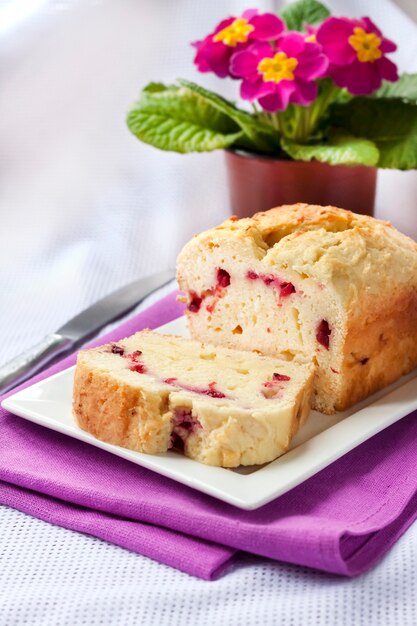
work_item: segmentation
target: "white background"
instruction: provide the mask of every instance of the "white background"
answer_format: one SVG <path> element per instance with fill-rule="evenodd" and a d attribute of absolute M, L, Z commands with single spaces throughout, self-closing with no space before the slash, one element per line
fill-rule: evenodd
<path fill-rule="evenodd" d="M 164 153 L 139 143 L 125 128 L 125 113 L 142 86 L 150 80 L 174 81 L 177 76 L 193 79 L 233 97 L 236 85 L 194 72 L 189 42 L 203 36 L 227 14 L 237 14 L 252 5 L 249 1 L 145 0 L 0 0 L 0 364 L 29 346 L 101 296 L 138 277 L 173 265 L 183 243 L 194 233 L 224 219 L 229 214 L 222 153 L 186 156 Z M 411 528 L 373 572 L 352 581 L 251 557 L 242 558 L 238 567 L 217 582 L 206 583 L 101 541 L 46 524 L 5 507 L 0 507 L 0 625 L 164 624 L 295 624 L 416 624 L 415 587 L 416 528 Z M 396 58 L 402 70 L 417 71 L 417 27 L 387 0 L 355 1 L 328 2 L 338 14 L 371 15 L 389 37 L 401 44 Z M 376 212 L 417 239 L 416 172 L 384 172 L 380 177 Z M 261 9 L 279 8 L 281 2 L 253 2 Z"/>

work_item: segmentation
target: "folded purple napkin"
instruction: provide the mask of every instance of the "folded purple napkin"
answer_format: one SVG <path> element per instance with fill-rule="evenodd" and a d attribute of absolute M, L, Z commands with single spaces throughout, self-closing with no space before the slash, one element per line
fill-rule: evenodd
<path fill-rule="evenodd" d="M 213 579 L 227 566 L 239 550 L 335 573 L 351 576 L 362 573 L 378 561 L 417 516 L 417 413 L 412 414 L 377 435 L 293 490 L 255 511 L 243 511 L 87 444 L 38 426 L 0 409 L 0 502 L 60 526 L 88 533 L 205 579 Z M 172 294 L 91 345 L 117 340 L 145 327 L 153 328 L 182 315 L 183 308 Z M 23 387 L 74 364 L 76 356 L 71 356 L 28 382 Z"/>

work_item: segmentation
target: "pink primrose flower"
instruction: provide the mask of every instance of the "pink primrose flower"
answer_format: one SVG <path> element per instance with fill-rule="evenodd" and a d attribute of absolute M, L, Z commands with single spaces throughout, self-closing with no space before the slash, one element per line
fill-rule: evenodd
<path fill-rule="evenodd" d="M 328 59 L 322 52 L 321 47 L 315 43 L 306 41 L 306 37 L 299 33 L 292 32 L 280 37 L 274 48 L 268 43 L 255 43 L 245 50 L 235 53 L 231 59 L 231 74 L 243 78 L 241 86 L 241 98 L 252 101 L 258 100 L 260 105 L 269 112 L 282 111 L 291 103 L 307 106 L 317 97 L 317 85 L 315 80 L 323 76 L 328 68 Z"/>
<path fill-rule="evenodd" d="M 367 16 L 358 20 L 354 19 L 329 17 L 323 23 L 317 30 L 316 37 L 324 52 L 328 57 L 330 62 L 328 73 L 339 87 L 346 87 L 352 95 L 367 95 L 378 89 L 381 85 L 383 79 L 390 81 L 398 80 L 397 66 L 384 55 L 396 50 L 396 45 L 391 41 L 385 38 L 377 27 Z"/>
<path fill-rule="evenodd" d="M 279 18 L 271 13 L 258 14 L 257 10 L 251 9 L 244 12 L 240 18 L 230 17 L 220 22 L 212 33 L 202 40 L 191 44 L 197 49 L 194 62 L 200 72 L 213 72 L 220 77 L 230 76 L 229 64 L 231 56 L 238 50 L 242 50 L 255 41 L 269 41 L 279 36 L 284 31 L 284 22 Z"/>

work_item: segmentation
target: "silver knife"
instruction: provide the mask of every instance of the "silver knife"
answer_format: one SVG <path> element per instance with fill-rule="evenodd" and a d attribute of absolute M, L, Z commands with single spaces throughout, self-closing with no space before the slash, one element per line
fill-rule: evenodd
<path fill-rule="evenodd" d="M 148 295 L 174 278 L 174 270 L 170 269 L 135 281 L 119 289 L 100 300 L 73 318 L 54 333 L 47 336 L 40 342 L 29 350 L 13 359 L 0 368 L 0 395 L 13 388 L 44 368 L 59 356 L 63 356 L 79 347 L 88 339 L 93 337 L 102 328 L 109 323 L 115 321 L 136 306 Z"/>

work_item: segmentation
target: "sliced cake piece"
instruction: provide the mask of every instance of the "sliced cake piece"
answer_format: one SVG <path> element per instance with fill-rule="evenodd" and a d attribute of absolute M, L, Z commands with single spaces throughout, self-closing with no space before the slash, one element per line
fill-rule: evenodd
<path fill-rule="evenodd" d="M 193 338 L 214 344 L 275 355 L 286 353 L 288 357 L 299 355 L 312 359 L 318 364 L 312 407 L 327 414 L 344 409 L 390 383 L 417 366 L 417 244 L 385 222 L 332 207 L 298 205 L 275 208 L 246 219 L 231 218 L 223 224 L 194 237 L 184 248 L 178 259 L 178 282 L 186 297 L 189 328 Z"/>
<path fill-rule="evenodd" d="M 182 449 L 187 456 L 206 464 L 228 467 L 266 463 L 274 459 L 286 451 L 292 438 L 309 413 L 314 368 L 312 364 L 298 363 L 252 353 L 207 345 L 180 337 L 148 331 L 143 331 L 121 341 L 79 352 L 75 374 L 73 410 L 80 427 L 102 440 L 141 452 L 154 454 L 164 452 L 174 447 Z"/>

